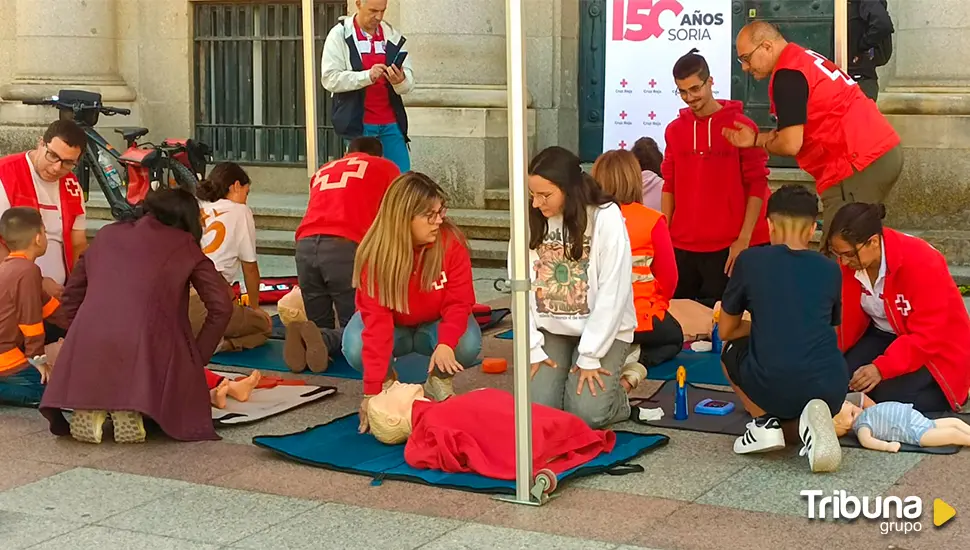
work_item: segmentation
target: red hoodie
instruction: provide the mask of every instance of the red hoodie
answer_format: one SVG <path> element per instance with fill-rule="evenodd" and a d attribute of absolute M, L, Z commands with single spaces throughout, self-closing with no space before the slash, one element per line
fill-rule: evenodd
<path fill-rule="evenodd" d="M 489 388 L 454 396 L 442 402 L 415 401 L 412 410 L 412 433 L 404 449 L 405 461 L 413 468 L 438 470 L 451 473 L 468 472 L 495 479 L 515 480 L 515 434 L 514 401 L 512 393 Z M 559 474 L 588 462 L 602 453 L 613 451 L 616 435 L 612 430 L 592 430 L 578 416 L 544 405 L 532 403 L 533 471 L 545 468 Z"/>
<path fill-rule="evenodd" d="M 925 241 L 885 228 L 883 234 L 887 270 L 882 298 L 887 317 L 897 336 L 884 353 L 873 361 L 884 380 L 914 372 L 925 365 L 946 396 L 953 410 L 957 410 L 967 400 L 970 382 L 970 318 L 960 293 L 949 272 L 945 257 Z M 845 352 L 859 341 L 871 321 L 861 306 L 862 284 L 855 278 L 855 270 L 842 266 L 842 294 L 843 310 L 842 325 L 838 328 L 839 346 Z"/>
<path fill-rule="evenodd" d="M 376 284 L 374 298 L 366 294 L 366 273 L 361 276 L 361 284 L 356 294 L 356 305 L 363 323 L 362 339 L 363 349 L 362 353 L 364 389 L 365 395 L 375 395 L 381 392 L 393 352 L 395 326 L 415 327 L 422 324 L 442 320 L 438 326 L 438 343 L 447 345 L 454 350 L 465 331 L 476 300 L 469 252 L 461 240 L 454 235 L 442 232 L 440 238 L 446 239 L 447 247 L 440 277 L 428 293 L 420 289 L 421 266 L 416 266 L 409 281 L 408 294 L 408 314 L 396 312 L 379 304 Z"/>
<path fill-rule="evenodd" d="M 763 204 L 749 245 L 763 244 L 769 241 L 765 207 L 770 193 L 768 186 L 767 152 L 759 148 L 737 149 L 722 136 L 722 129 L 741 122 L 758 131 L 755 122 L 743 115 L 743 102 L 732 100 L 717 100 L 723 108 L 709 117 L 699 118 L 688 108 L 681 109 L 679 117 L 668 125 L 665 132 L 666 149 L 661 169 L 664 182 L 663 192 L 674 194 L 674 213 L 670 222 L 670 232 L 674 248 L 694 252 L 715 252 L 729 247 L 739 237 L 748 197 L 763 197 Z"/>

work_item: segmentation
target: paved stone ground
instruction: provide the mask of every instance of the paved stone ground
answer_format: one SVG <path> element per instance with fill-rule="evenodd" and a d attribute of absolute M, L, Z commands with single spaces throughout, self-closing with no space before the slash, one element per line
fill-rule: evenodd
<path fill-rule="evenodd" d="M 830 475 L 813 475 L 795 447 L 772 456 L 742 457 L 731 452 L 732 437 L 623 424 L 616 428 L 669 434 L 669 444 L 636 460 L 647 472 L 619 477 L 603 475 L 563 485 L 559 497 L 540 509 L 500 502 L 487 496 L 394 481 L 372 486 L 368 478 L 309 467 L 284 460 L 251 445 L 253 435 L 291 433 L 355 411 L 360 398 L 360 382 L 307 376 L 340 389 L 338 396 L 250 426 L 220 430 L 222 442 L 178 443 L 159 437 L 140 445 L 87 445 L 51 436 L 38 412 L 30 409 L 0 408 L 0 454 L 4 467 L 0 480 L 0 549 L 100 550 L 303 549 L 498 549 L 767 548 L 954 548 L 970 544 L 970 521 L 959 514 L 970 509 L 970 449 L 955 455 L 891 454 L 846 448 L 841 471 Z M 856 496 L 921 496 L 925 505 L 918 534 L 882 536 L 878 522 L 813 521 L 806 519 L 807 505 L 798 492 L 805 489 L 844 490 Z M 456 379 L 458 392 L 488 385 L 511 390 L 513 374 L 487 375 L 471 368 Z M 941 498 L 956 508 L 958 516 L 940 530 L 932 526 L 932 499 Z M 485 356 L 511 358 L 511 342 L 494 338 L 497 328 L 484 337 Z"/>

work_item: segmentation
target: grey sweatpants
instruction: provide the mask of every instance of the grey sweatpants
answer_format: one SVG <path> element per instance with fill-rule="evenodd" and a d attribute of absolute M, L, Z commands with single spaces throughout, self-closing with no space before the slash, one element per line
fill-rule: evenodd
<path fill-rule="evenodd" d="M 576 392 L 581 372 L 570 372 L 575 363 L 579 338 L 554 334 L 541 330 L 545 341 L 542 349 L 557 364 L 556 369 L 542 365 L 530 383 L 530 398 L 532 402 L 542 404 L 574 414 L 583 420 L 593 429 L 600 429 L 629 418 L 630 406 L 628 397 L 620 382 L 620 374 L 631 345 L 617 339 L 601 361 L 601 367 L 609 372 L 611 376 L 601 375 L 606 390 L 595 384 L 597 395 L 593 397 L 587 385 L 578 396 Z"/>

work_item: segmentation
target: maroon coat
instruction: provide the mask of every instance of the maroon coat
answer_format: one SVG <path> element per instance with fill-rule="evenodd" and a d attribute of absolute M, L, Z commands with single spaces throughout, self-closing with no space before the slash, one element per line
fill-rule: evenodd
<path fill-rule="evenodd" d="M 40 406 L 56 434 L 54 416 L 63 421 L 58 409 L 138 411 L 156 421 L 169 437 L 183 441 L 218 440 L 211 417 L 210 402 L 203 369 L 219 344 L 231 317 L 232 308 L 225 281 L 189 233 L 164 225 L 149 214 L 135 222 L 118 222 L 103 228 L 76 266 L 66 286 L 62 299 L 65 316 L 71 325 Z M 188 316 L 189 282 L 196 288 L 209 313 L 197 340 L 193 335 Z"/>

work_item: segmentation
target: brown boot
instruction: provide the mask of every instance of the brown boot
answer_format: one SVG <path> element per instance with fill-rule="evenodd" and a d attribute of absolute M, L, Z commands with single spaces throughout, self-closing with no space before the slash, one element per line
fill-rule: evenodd
<path fill-rule="evenodd" d="M 310 370 L 315 373 L 321 373 L 326 371 L 329 366 L 329 351 L 320 331 L 313 322 L 308 321 L 301 323 L 301 332 L 305 346 L 306 351 L 305 356 L 306 362 Z"/>
<path fill-rule="evenodd" d="M 303 337 L 303 321 L 295 321 L 286 326 L 286 331 L 283 350 L 283 358 L 286 365 L 292 372 L 297 373 L 301 372 L 307 367 L 307 357 L 306 346 Z"/>

